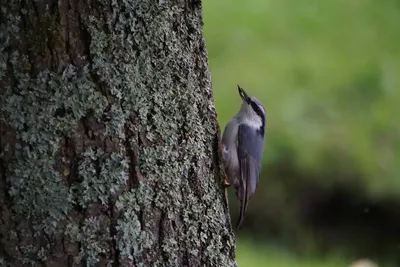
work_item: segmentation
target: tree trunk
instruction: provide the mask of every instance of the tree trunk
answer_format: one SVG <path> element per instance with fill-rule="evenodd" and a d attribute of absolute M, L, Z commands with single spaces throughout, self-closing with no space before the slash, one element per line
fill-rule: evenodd
<path fill-rule="evenodd" d="M 1 1 L 0 56 L 0 217 L 0 266 L 235 266 L 235 242 L 223 189 L 219 145 L 219 131 L 214 107 L 204 39 L 202 33 L 201 1 L 103 0 L 82 1 L 74 0 Z"/>

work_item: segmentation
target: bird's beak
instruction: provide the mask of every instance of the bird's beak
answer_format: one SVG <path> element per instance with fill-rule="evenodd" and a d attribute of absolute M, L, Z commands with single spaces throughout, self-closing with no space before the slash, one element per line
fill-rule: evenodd
<path fill-rule="evenodd" d="M 241 88 L 238 84 L 238 91 L 241 98 L 247 103 L 249 103 L 250 102 L 250 98 L 244 90 L 245 89 Z"/>

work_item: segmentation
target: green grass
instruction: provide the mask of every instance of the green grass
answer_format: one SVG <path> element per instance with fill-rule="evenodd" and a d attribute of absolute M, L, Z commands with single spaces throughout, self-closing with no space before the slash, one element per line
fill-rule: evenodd
<path fill-rule="evenodd" d="M 254 244 L 247 240 L 240 239 L 238 243 L 237 250 L 237 261 L 239 266 L 252 267 L 323 267 L 337 267 L 342 266 L 344 267 L 349 265 L 349 261 L 333 256 L 324 259 L 312 257 L 299 257 L 287 251 L 271 246 L 261 246 L 258 244 Z"/>
<path fill-rule="evenodd" d="M 294 0 L 225 0 L 203 1 L 206 39 L 217 111 L 222 128 L 237 110 L 240 103 L 235 84 L 239 84 L 251 94 L 257 96 L 266 106 L 268 113 L 268 124 L 264 163 L 268 174 L 268 166 L 280 163 L 285 148 L 294 154 L 299 171 L 313 172 L 319 183 L 333 183 L 324 177 L 328 171 L 336 181 L 355 179 L 351 174 L 356 173 L 361 178 L 371 196 L 379 196 L 383 194 L 400 194 L 400 126 L 398 117 L 400 113 L 400 3 L 394 0 L 373 1 L 317 0 L 298 1 Z"/>

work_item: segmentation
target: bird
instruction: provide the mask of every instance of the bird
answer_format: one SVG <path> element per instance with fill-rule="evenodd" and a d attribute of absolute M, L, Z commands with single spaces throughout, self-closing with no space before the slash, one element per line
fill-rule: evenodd
<path fill-rule="evenodd" d="M 229 187 L 233 185 L 236 196 L 240 203 L 239 215 L 236 227 L 238 230 L 242 226 L 250 197 L 254 194 L 258 185 L 261 168 L 262 156 L 263 156 L 267 122 L 267 116 L 265 108 L 261 102 L 256 97 L 251 97 L 246 93 L 244 89 L 237 85 L 239 94 L 242 100 L 242 103 L 239 111 L 228 123 L 224 129 L 222 137 L 222 155 L 226 177 L 224 183 L 225 187 Z"/>

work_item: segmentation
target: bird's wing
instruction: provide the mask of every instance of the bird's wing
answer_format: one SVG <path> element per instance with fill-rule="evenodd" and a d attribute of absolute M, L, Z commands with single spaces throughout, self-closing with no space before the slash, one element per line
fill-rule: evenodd
<path fill-rule="evenodd" d="M 226 146 L 231 142 L 233 141 L 232 138 L 234 135 L 235 127 L 237 127 L 237 122 L 234 120 L 236 119 L 232 119 L 226 126 L 223 133 L 222 138 L 222 143 Z"/>
<path fill-rule="evenodd" d="M 264 137 L 258 133 L 255 129 L 245 124 L 239 125 L 237 141 L 238 143 L 238 157 L 240 169 L 240 176 L 239 181 L 240 185 L 236 192 L 237 196 L 241 203 L 239 214 L 239 219 L 237 225 L 239 229 L 243 221 L 245 213 L 247 209 L 248 201 L 255 191 L 258 184 L 261 167 L 261 162 L 264 146 Z"/>
<path fill-rule="evenodd" d="M 229 158 L 229 153 L 232 153 L 231 149 L 236 149 L 236 136 L 238 128 L 238 123 L 234 120 L 236 119 L 232 119 L 226 126 L 223 133 L 222 137 L 223 151 L 222 155 L 223 155 L 224 162 L 225 166 L 229 165 L 232 159 L 233 158 Z"/>

